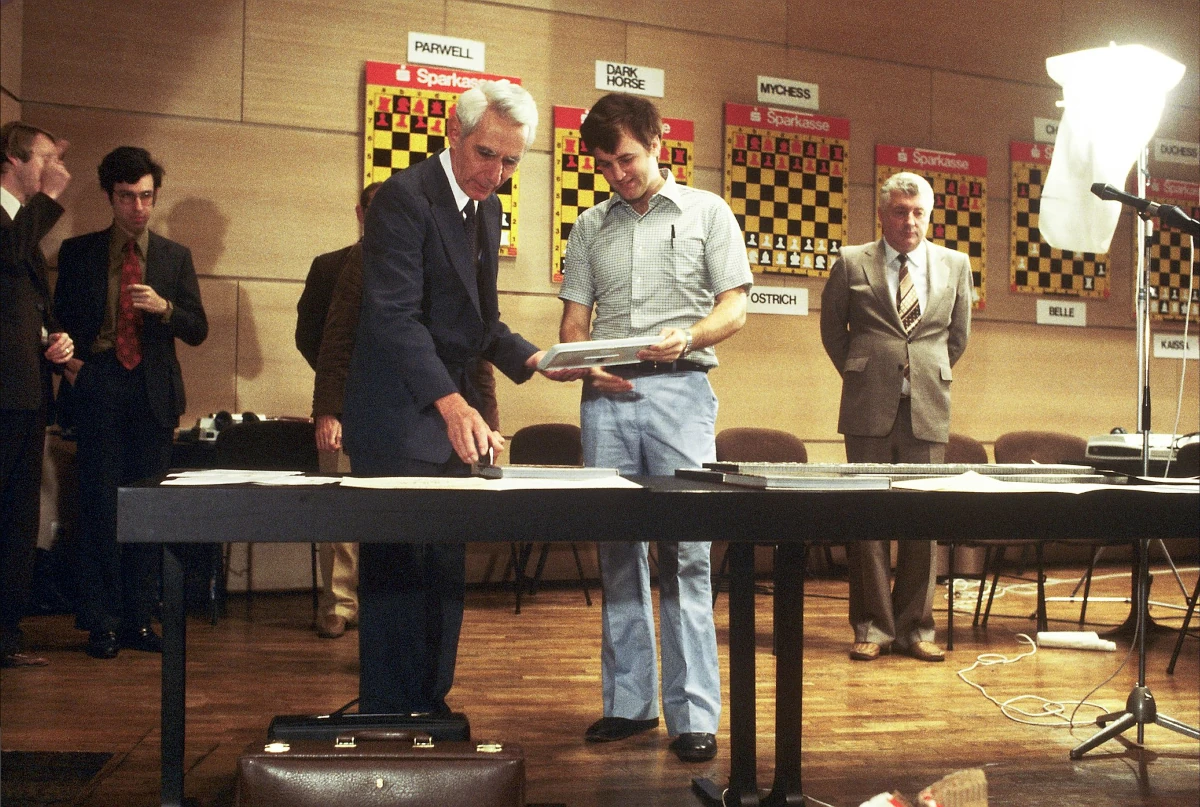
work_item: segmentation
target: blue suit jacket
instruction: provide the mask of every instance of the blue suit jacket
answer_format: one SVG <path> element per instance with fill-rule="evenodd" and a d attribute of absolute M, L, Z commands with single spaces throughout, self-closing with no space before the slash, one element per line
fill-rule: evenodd
<path fill-rule="evenodd" d="M 376 193 L 367 215 L 363 245 L 363 285 L 362 307 L 345 394 L 343 421 L 345 446 L 352 459 L 372 457 L 371 466 L 390 459 L 411 459 L 434 463 L 446 462 L 454 452 L 434 401 L 457 391 L 477 410 L 482 403 L 469 378 L 479 357 L 486 359 L 518 384 L 533 375 L 523 364 L 538 348 L 510 330 L 499 319 L 496 290 L 501 204 L 494 194 L 480 204 L 478 212 L 486 228 L 478 283 L 459 210 L 437 154 L 387 180 Z"/>
<path fill-rule="evenodd" d="M 201 344 L 207 336 L 208 325 L 190 252 L 187 247 L 150 232 L 144 282 L 174 306 L 170 321 L 164 323 L 159 316 L 143 314 L 141 336 L 143 375 L 152 415 L 160 425 L 174 429 L 186 407 L 184 387 L 175 346 L 176 337 L 193 346 Z M 55 291 L 55 310 L 62 324 L 75 342 L 75 355 L 85 363 L 76 380 L 76 387 L 88 383 L 88 363 L 91 359 L 91 349 L 102 326 L 107 302 L 110 228 L 66 240 L 61 245 L 58 261 L 58 278 Z M 71 386 L 63 383 L 60 387 L 60 418 L 69 421 Z"/>

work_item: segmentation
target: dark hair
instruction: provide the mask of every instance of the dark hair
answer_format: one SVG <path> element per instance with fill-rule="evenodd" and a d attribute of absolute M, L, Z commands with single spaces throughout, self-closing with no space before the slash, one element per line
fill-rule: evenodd
<path fill-rule="evenodd" d="M 18 121 L 11 121 L 0 127 L 0 142 L 2 149 L 3 162 L 0 166 L 0 173 L 9 169 L 8 157 L 12 157 L 23 163 L 30 159 L 33 142 L 40 135 L 45 136 L 53 142 L 57 142 L 53 135 L 43 129 Z"/>
<path fill-rule="evenodd" d="M 163 167 L 154 161 L 148 151 L 139 147 L 121 146 L 108 153 L 102 160 L 98 169 L 100 184 L 111 200 L 116 182 L 134 184 L 149 173 L 152 177 L 155 190 L 161 187 L 164 171 Z"/>
<path fill-rule="evenodd" d="M 622 133 L 627 133 L 648 149 L 655 138 L 661 136 L 662 122 L 657 108 L 652 102 L 640 97 L 626 94 L 614 93 L 602 97 L 589 110 L 580 128 L 581 137 L 589 149 L 599 148 L 611 153 L 615 150 Z"/>
<path fill-rule="evenodd" d="M 359 201 L 359 205 L 363 211 L 367 210 L 375 193 L 382 184 L 382 181 L 376 181 L 366 186 L 360 194 Z"/>

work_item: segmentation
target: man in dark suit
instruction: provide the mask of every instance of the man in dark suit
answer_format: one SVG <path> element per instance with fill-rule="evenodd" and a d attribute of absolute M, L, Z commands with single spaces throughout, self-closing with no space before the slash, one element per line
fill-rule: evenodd
<path fill-rule="evenodd" d="M 60 157 L 68 144 L 37 128 L 14 120 L 0 128 L 3 161 L 0 165 L 0 238 L 0 652 L 0 667 L 45 666 L 46 659 L 23 651 L 19 622 L 24 615 L 39 524 L 40 491 L 52 362 L 62 364 L 71 356 L 74 344 L 53 316 L 43 254 L 39 244 L 64 211 L 56 200 L 71 178 Z"/>
<path fill-rule="evenodd" d="M 55 300 L 60 319 L 77 338 L 78 354 L 67 366 L 69 409 L 78 438 L 80 548 L 77 572 L 80 590 L 78 625 L 90 632 L 87 652 L 95 658 L 114 658 L 122 647 L 159 653 L 162 643 L 150 626 L 160 548 L 146 545 L 119 546 L 116 539 L 117 488 L 123 484 L 163 474 L 169 469 L 173 432 L 186 405 L 182 375 L 175 348 L 176 337 L 195 347 L 206 338 L 208 326 L 189 249 L 147 229 L 162 181 L 163 170 L 144 149 L 125 146 L 106 154 L 99 167 L 99 179 L 113 210 L 113 224 L 107 229 L 63 241 L 60 251 Z"/>
<path fill-rule="evenodd" d="M 923 177 L 903 171 L 887 179 L 880 188 L 877 211 L 884 238 L 877 242 L 844 248 L 832 268 L 822 295 L 821 330 L 823 345 L 843 380 L 838 429 L 843 434 L 849 462 L 941 463 L 949 437 L 951 369 L 964 352 L 969 335 L 973 288 L 968 256 L 926 241 L 933 200 L 933 189 Z M 924 661 L 942 661 L 945 653 L 933 642 L 934 542 L 903 541 L 899 544 L 894 587 L 889 587 L 889 542 L 883 541 L 852 542 L 848 550 L 851 623 L 854 631 L 853 660 L 871 661 L 890 648 Z"/>
<path fill-rule="evenodd" d="M 500 230 L 500 202 L 494 191 L 510 177 L 536 134 L 537 108 L 527 91 L 506 81 L 485 82 L 461 95 L 448 127 L 450 148 L 390 177 L 375 195 L 367 215 L 363 245 L 362 307 L 346 389 L 343 418 L 344 442 L 355 475 L 466 476 L 471 464 L 504 446 L 501 435 L 489 428 L 479 410 L 481 400 L 470 373 L 481 356 L 518 384 L 530 378 L 543 353 L 499 320 L 496 279 Z M 359 585 L 360 709 L 364 712 L 444 712 L 453 680 L 464 593 L 464 544 L 364 544 L 360 550 Z M 570 372 L 551 375 L 558 381 L 580 376 Z"/>

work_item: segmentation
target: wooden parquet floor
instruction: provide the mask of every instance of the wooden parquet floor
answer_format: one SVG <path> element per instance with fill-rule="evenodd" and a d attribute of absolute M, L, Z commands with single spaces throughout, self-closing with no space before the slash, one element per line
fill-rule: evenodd
<path fill-rule="evenodd" d="M 1200 803 L 1200 743 L 1156 726 L 1146 727 L 1144 748 L 1134 746 L 1135 729 L 1072 762 L 1067 752 L 1094 733 L 1097 709 L 1080 709 L 1075 728 L 1024 725 L 1013 721 L 955 674 L 986 653 L 1015 657 L 1029 649 L 1016 635 L 1031 632 L 1032 587 L 1018 584 L 997 599 L 987 631 L 971 628 L 969 612 L 956 618 L 956 649 L 942 665 L 889 656 L 869 664 L 849 661 L 844 580 L 811 580 L 807 586 L 804 700 L 804 788 L 809 804 L 854 807 L 879 792 L 897 790 L 912 799 L 921 788 L 957 768 L 985 767 L 992 806 L 1195 807 Z M 636 805 L 691 807 L 699 803 L 688 787 L 692 775 L 728 776 L 727 716 L 722 720 L 721 751 L 711 763 L 684 766 L 668 750 L 664 730 L 602 747 L 582 742 L 583 729 L 599 715 L 599 606 L 586 607 L 579 590 L 542 590 L 515 616 L 510 591 L 470 591 L 452 705 L 468 713 L 475 735 L 520 743 L 526 752 L 529 803 L 573 807 Z M 218 626 L 195 617 L 189 622 L 188 763 L 187 794 L 201 805 L 232 805 L 236 758 L 246 745 L 262 737 L 272 714 L 331 710 L 357 694 L 357 635 L 322 641 L 311 631 L 308 598 L 298 594 L 256 597 L 253 619 L 247 619 L 244 600 L 233 599 Z M 92 660 L 83 653 L 84 635 L 64 616 L 27 619 L 28 643 L 52 660 L 47 668 L 4 670 L 0 679 L 0 743 L 5 751 L 105 751 L 116 755 L 82 804 L 86 807 L 148 807 L 158 803 L 159 658 L 127 650 L 113 661 Z M 967 674 L 1000 702 L 1025 694 L 1073 702 L 1110 677 L 1090 699 L 1109 711 L 1121 708 L 1137 677 L 1137 658 L 1124 638 L 1115 653 L 1045 650 L 1012 663 L 981 668 Z M 1164 630 L 1150 633 L 1146 680 L 1160 712 L 1192 726 L 1200 724 L 1200 646 L 1189 638 L 1173 677 L 1164 673 L 1177 633 Z M 774 698 L 770 596 L 757 597 L 760 786 L 770 786 Z M 1129 593 L 1128 568 L 1102 569 L 1092 596 L 1120 597 Z M 1101 631 L 1124 620 L 1128 604 L 1092 602 L 1087 628 Z M 1181 605 L 1184 597 L 1172 577 L 1156 573 L 1153 600 Z M 1074 629 L 1078 605 L 1051 603 L 1052 629 Z M 1050 596 L 1069 594 L 1079 570 L 1051 569 Z M 727 598 L 722 595 L 717 612 L 723 679 L 727 679 Z M 1154 606 L 1151 616 L 1162 625 L 1180 625 L 1183 611 Z M 1197 574 L 1194 560 L 1180 571 L 1190 592 Z M 938 597 L 939 641 L 945 634 L 945 598 Z"/>

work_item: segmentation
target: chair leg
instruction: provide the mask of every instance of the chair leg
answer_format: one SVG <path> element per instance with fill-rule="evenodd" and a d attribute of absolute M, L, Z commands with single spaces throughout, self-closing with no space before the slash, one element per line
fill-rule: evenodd
<path fill-rule="evenodd" d="M 570 547 L 573 554 L 576 567 L 580 582 L 583 589 L 586 604 L 590 607 L 592 604 L 589 588 L 583 569 L 579 552 L 576 544 L 572 542 Z"/>
<path fill-rule="evenodd" d="M 1048 619 L 1045 592 L 1044 544 L 1040 541 L 1035 544 L 1035 555 L 1037 567 L 1037 631 L 1048 631 Z"/>
<path fill-rule="evenodd" d="M 952 542 L 948 544 L 948 582 L 947 580 L 948 594 L 947 635 L 947 650 L 954 650 L 953 637 L 953 623 L 955 600 L 955 571 L 954 567 L 955 555 L 955 544 Z"/>
<path fill-rule="evenodd" d="M 527 563 L 532 552 L 533 543 L 511 543 L 510 548 L 514 573 L 515 607 L 515 614 L 521 614 L 521 598 L 525 588 Z"/>
<path fill-rule="evenodd" d="M 977 600 L 972 625 L 973 627 L 977 627 L 979 623 L 982 607 L 984 590 L 985 592 L 988 573 L 992 556 L 992 546 L 984 546 L 985 553 L 978 580 Z"/>
<path fill-rule="evenodd" d="M 982 620 L 981 626 L 986 629 L 988 620 L 1005 555 L 1005 547 L 1001 546 L 997 548 L 994 562 L 993 577 L 986 608 Z"/>
<path fill-rule="evenodd" d="M 1175 666 L 1178 658 L 1192 618 L 1196 608 L 1198 599 L 1200 599 L 1200 578 L 1198 578 L 1196 585 L 1190 598 L 1184 620 L 1179 630 L 1179 635 L 1166 671 L 1173 676 Z"/>
<path fill-rule="evenodd" d="M 215 626 L 218 622 L 225 581 L 223 571 L 224 565 L 221 545 L 217 544 L 210 545 L 208 590 L 209 620 L 211 625 Z"/>
<path fill-rule="evenodd" d="M 1079 625 L 1082 629 L 1085 623 L 1091 584 L 1095 566 L 1104 548 L 1101 544 L 1095 547 L 1091 555 L 1084 580 L 1083 597 L 1080 609 Z"/>
<path fill-rule="evenodd" d="M 315 627 L 319 611 L 319 592 L 318 569 L 318 549 L 316 543 L 310 543 L 310 558 L 312 587 L 311 591 L 312 601 L 312 616 L 313 624 Z"/>
<path fill-rule="evenodd" d="M 542 579 L 550 548 L 550 542 L 544 542 L 541 547 L 537 563 L 534 574 L 530 582 L 529 592 L 530 596 L 536 594 Z"/>
<path fill-rule="evenodd" d="M 247 607 L 247 617 L 248 621 L 252 621 L 253 596 L 253 555 L 254 543 L 246 543 L 247 559 L 246 585 Z"/>

